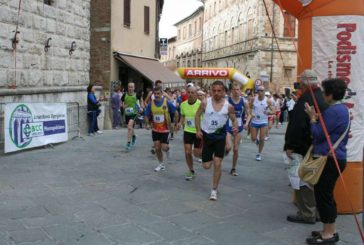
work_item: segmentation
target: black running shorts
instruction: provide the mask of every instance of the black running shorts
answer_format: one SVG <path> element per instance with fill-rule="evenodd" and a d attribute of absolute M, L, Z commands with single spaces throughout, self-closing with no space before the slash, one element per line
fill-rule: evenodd
<path fill-rule="evenodd" d="M 226 137 L 217 139 L 213 139 L 209 138 L 207 134 L 203 131 L 203 137 L 202 156 L 202 160 L 205 164 L 205 162 L 209 162 L 213 160 L 213 157 L 218 157 L 222 159 L 223 159 L 225 152 Z"/>
<path fill-rule="evenodd" d="M 152 136 L 153 142 L 156 141 L 158 141 L 163 144 L 169 144 L 169 132 L 166 132 L 164 133 L 152 131 Z"/>
<path fill-rule="evenodd" d="M 133 126 L 134 128 L 135 123 L 135 119 L 137 115 L 125 115 L 125 121 L 127 126 L 130 120 L 134 120 Z"/>
<path fill-rule="evenodd" d="M 186 144 L 194 145 L 194 148 L 201 148 L 202 146 L 202 140 L 198 138 L 197 138 L 195 133 L 185 132 L 184 133 L 183 140 L 185 145 Z"/>

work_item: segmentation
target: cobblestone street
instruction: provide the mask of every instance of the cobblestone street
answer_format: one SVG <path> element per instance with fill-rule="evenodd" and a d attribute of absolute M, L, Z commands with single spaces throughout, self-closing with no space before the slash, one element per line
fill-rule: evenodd
<path fill-rule="evenodd" d="M 164 172 L 156 173 L 152 170 L 158 163 L 150 152 L 151 140 L 150 132 L 143 129 L 136 131 L 138 136 L 137 147 L 128 153 L 123 150 L 127 129 L 105 131 L 103 135 L 91 137 L 85 136 L 85 141 L 78 139 L 46 149 L 41 149 L 0 156 L 0 244 L 48 244 L 66 245 L 75 244 L 99 245 L 108 244 L 286 244 L 304 244 L 306 238 L 310 232 L 321 228 L 321 224 L 311 225 L 300 225 L 287 222 L 286 215 L 294 213 L 296 209 L 292 203 L 292 194 L 282 161 L 283 129 L 273 129 L 270 139 L 267 143 L 262 162 L 255 162 L 256 147 L 244 136 L 240 151 L 238 169 L 239 177 L 229 176 L 231 154 L 224 160 L 218 202 L 208 201 L 212 171 L 205 171 L 196 161 L 195 166 L 197 177 L 192 181 L 185 181 L 184 176 L 186 170 L 181 133 L 172 142 L 172 156 Z M 352 215 L 339 217 L 337 222 L 341 240 L 338 244 L 361 244 Z"/>

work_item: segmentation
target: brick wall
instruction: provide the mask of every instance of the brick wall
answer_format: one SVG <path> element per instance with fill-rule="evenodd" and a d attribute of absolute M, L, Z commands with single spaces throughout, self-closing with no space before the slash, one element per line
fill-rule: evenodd
<path fill-rule="evenodd" d="M 95 84 L 100 85 L 107 89 L 108 83 L 110 79 L 111 63 L 111 47 L 110 43 L 111 37 L 111 0 L 91 0 L 91 48 L 90 52 L 91 56 L 90 63 L 90 81 Z"/>

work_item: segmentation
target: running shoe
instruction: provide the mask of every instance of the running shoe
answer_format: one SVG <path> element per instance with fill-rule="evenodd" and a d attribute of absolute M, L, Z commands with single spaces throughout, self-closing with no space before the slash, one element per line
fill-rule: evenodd
<path fill-rule="evenodd" d="M 133 135 L 132 138 L 131 146 L 135 146 L 136 144 L 136 135 Z"/>
<path fill-rule="evenodd" d="M 191 171 L 190 170 L 186 173 L 185 178 L 185 180 L 192 180 L 195 176 L 195 174 Z"/>
<path fill-rule="evenodd" d="M 199 158 L 197 159 L 198 163 L 202 164 L 202 160 L 203 159 Z"/>
<path fill-rule="evenodd" d="M 96 131 L 96 134 L 100 134 L 104 133 L 100 130 Z"/>
<path fill-rule="evenodd" d="M 151 154 L 155 155 L 155 153 L 156 153 L 154 148 L 152 148 L 150 152 L 151 152 Z"/>
<path fill-rule="evenodd" d="M 256 161 L 261 161 L 262 159 L 261 155 L 259 154 L 257 154 L 256 157 Z"/>
<path fill-rule="evenodd" d="M 233 176 L 238 176 L 238 172 L 237 174 L 236 169 L 231 169 L 230 174 Z"/>
<path fill-rule="evenodd" d="M 165 170 L 165 167 L 163 163 L 159 164 L 154 170 L 156 172 L 160 172 L 161 170 Z"/>
<path fill-rule="evenodd" d="M 209 199 L 213 201 L 216 201 L 217 199 L 217 190 L 211 190 L 210 198 Z"/>
<path fill-rule="evenodd" d="M 127 151 L 131 150 L 131 146 L 128 142 L 125 147 L 125 148 Z"/>
<path fill-rule="evenodd" d="M 88 136 L 94 136 L 96 134 L 92 133 L 89 133 Z"/>
<path fill-rule="evenodd" d="M 257 147 L 260 143 L 261 142 L 257 139 L 255 143 L 256 143 Z"/>
<path fill-rule="evenodd" d="M 267 141 L 271 138 L 268 136 L 267 136 L 263 139 L 266 141 Z"/>

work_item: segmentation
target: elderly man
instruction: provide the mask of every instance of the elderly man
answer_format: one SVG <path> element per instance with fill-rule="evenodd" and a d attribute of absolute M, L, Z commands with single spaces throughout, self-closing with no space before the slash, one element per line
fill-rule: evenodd
<path fill-rule="evenodd" d="M 310 120 L 305 111 L 305 102 L 312 106 L 314 104 L 312 96 L 310 92 L 310 85 L 312 89 L 320 110 L 322 112 L 328 107 L 323 98 L 322 92 L 319 86 L 319 82 L 315 73 L 311 70 L 305 70 L 300 76 L 300 85 L 301 95 L 298 99 L 294 108 L 291 113 L 290 119 L 285 136 L 285 142 L 284 149 L 288 158 L 292 159 L 292 153 L 300 154 L 303 158 L 305 156 L 312 142 L 310 127 Z M 294 189 L 298 210 L 297 214 L 287 216 L 287 221 L 298 223 L 315 224 L 317 215 L 316 204 L 313 188 L 303 181 L 299 181 L 299 186 Z"/>

